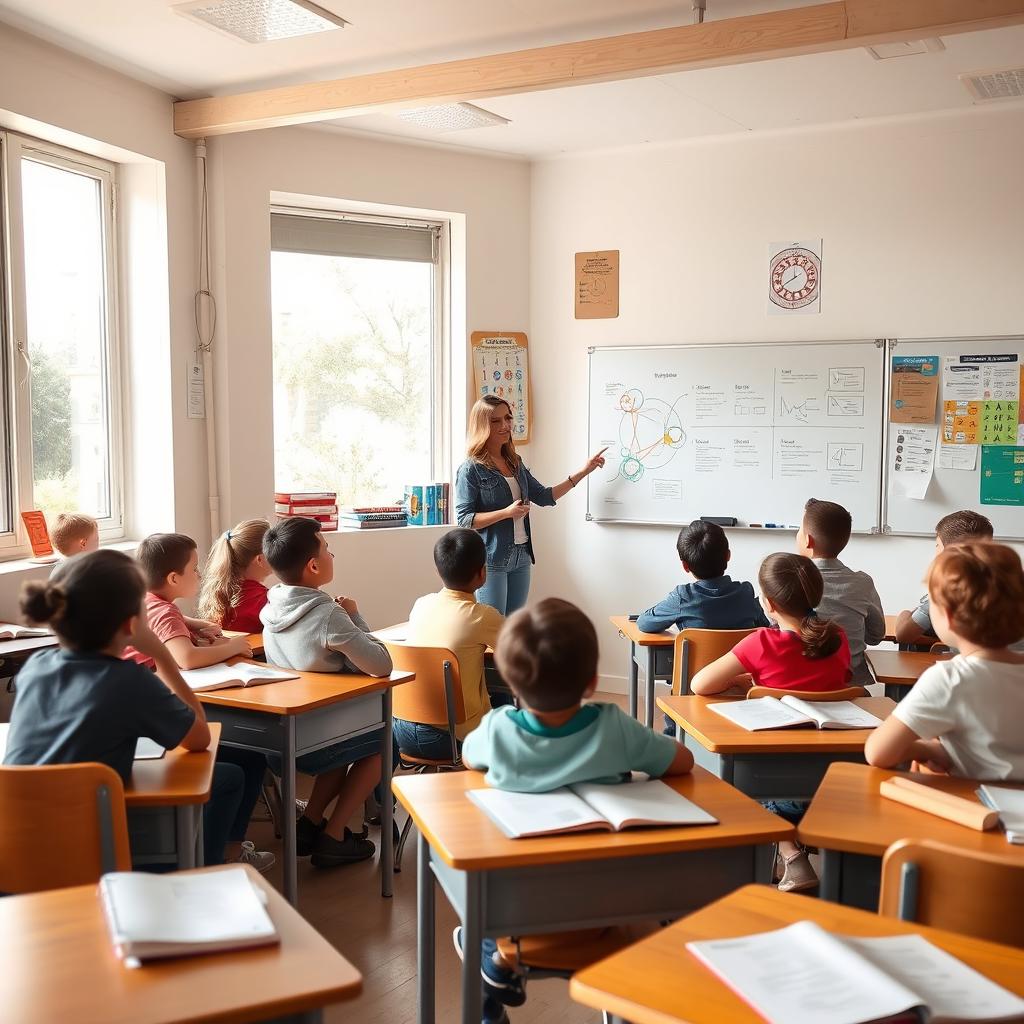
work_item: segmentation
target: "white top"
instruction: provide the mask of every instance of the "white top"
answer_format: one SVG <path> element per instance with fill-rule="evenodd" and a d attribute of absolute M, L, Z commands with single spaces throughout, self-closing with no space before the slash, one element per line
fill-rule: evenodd
<path fill-rule="evenodd" d="M 515 544 L 526 544 L 528 540 L 525 524 L 525 517 L 523 518 L 514 520 L 514 535 L 513 539 Z M 513 476 L 509 477 L 505 477 L 506 482 L 511 490 L 513 502 L 521 500 L 522 496 L 517 477 Z"/>
<path fill-rule="evenodd" d="M 1024 780 L 1024 734 L 1021 724 L 1024 719 L 1024 664 L 1001 663 L 972 656 L 957 655 L 949 661 L 939 662 L 925 671 L 904 700 L 891 713 L 922 739 L 938 738 L 953 762 L 953 774 L 980 780 Z"/>

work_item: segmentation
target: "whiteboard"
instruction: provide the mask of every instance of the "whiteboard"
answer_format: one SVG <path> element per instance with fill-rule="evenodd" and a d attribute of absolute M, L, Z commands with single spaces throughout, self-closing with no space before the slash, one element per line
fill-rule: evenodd
<path fill-rule="evenodd" d="M 933 536 L 936 522 L 945 515 L 959 509 L 972 509 L 985 515 L 992 521 L 997 539 L 1024 539 L 1024 507 L 982 505 L 980 501 L 981 453 L 980 448 L 974 471 L 939 468 L 937 456 L 933 477 L 923 500 L 915 500 L 893 493 L 893 474 L 887 473 L 883 511 L 884 533 Z M 1024 336 L 949 339 L 900 339 L 889 342 L 890 355 L 937 355 L 941 361 L 946 356 L 977 354 L 982 355 L 1017 353 L 1019 361 L 1024 362 Z M 888 442 L 892 451 L 899 425 L 890 424 Z M 935 423 L 939 427 L 943 396 L 941 384 Z"/>
<path fill-rule="evenodd" d="M 871 340 L 851 342 L 594 348 L 589 351 L 589 439 L 591 452 L 607 446 L 607 466 L 588 477 L 588 520 L 682 525 L 702 516 L 736 517 L 740 526 L 760 525 L 799 526 L 805 501 L 812 496 L 840 502 L 849 509 L 857 532 L 878 532 L 880 524 L 884 372 L 884 342 Z"/>

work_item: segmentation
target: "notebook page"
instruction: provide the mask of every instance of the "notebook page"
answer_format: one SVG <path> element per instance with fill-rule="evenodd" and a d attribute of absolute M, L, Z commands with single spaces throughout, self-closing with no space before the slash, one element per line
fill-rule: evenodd
<path fill-rule="evenodd" d="M 804 715 L 773 697 L 762 697 L 740 702 L 722 702 L 708 705 L 709 709 L 750 731 L 782 727 L 798 724 L 809 724 L 808 716 Z"/>
<path fill-rule="evenodd" d="M 1009 842 L 1017 844 L 1024 843 L 1024 790 L 1018 790 L 985 784 L 979 787 L 977 794 L 987 806 L 998 811 Z"/>
<path fill-rule="evenodd" d="M 182 675 L 189 687 L 194 690 L 230 683 L 237 685 L 237 681 L 243 684 L 253 680 L 269 682 L 298 678 L 296 673 L 263 665 L 240 663 L 232 665 L 222 663 L 191 670 L 182 670 Z"/>
<path fill-rule="evenodd" d="M 717 824 L 717 819 L 661 781 L 651 780 L 613 785 L 585 783 L 573 785 L 571 790 L 617 829 L 622 828 L 625 822 L 686 825 L 695 824 Z"/>
<path fill-rule="evenodd" d="M 791 695 L 787 695 L 781 698 L 783 703 L 821 724 L 831 721 L 840 723 L 851 728 L 875 728 L 883 723 L 880 719 L 851 701 L 836 701 L 815 703 L 810 701 L 806 701 Z"/>
<path fill-rule="evenodd" d="M 840 940 L 812 922 L 804 921 L 779 930 L 739 938 L 690 943 L 685 947 L 772 1024 L 857 1024 L 899 1014 L 920 1004 L 919 997 L 856 954 Z"/>
<path fill-rule="evenodd" d="M 607 826 L 605 819 L 567 788 L 541 794 L 516 793 L 487 788 L 470 790 L 467 796 L 482 809 L 507 836 L 515 838 L 597 826 Z"/>
<path fill-rule="evenodd" d="M 137 741 L 134 753 L 134 760 L 150 760 L 162 758 L 166 752 L 165 748 L 160 744 L 147 737 L 140 737 Z"/>
<path fill-rule="evenodd" d="M 991 981 L 947 952 L 937 947 L 919 935 L 902 935 L 867 939 L 844 937 L 844 941 L 858 953 L 910 989 L 920 994 L 932 1017 L 966 1021 L 999 1019 L 1024 1015 L 1024 1000 Z"/>

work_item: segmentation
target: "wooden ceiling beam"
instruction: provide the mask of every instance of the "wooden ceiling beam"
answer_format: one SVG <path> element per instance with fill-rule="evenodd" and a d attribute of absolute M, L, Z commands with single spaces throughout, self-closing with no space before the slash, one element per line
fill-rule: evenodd
<path fill-rule="evenodd" d="M 174 105 L 174 131 L 183 138 L 196 138 L 334 119 L 366 113 L 409 108 L 712 67 L 1024 24 L 1024 0 L 837 0 L 812 6 L 577 42 L 228 96 L 181 101 Z"/>

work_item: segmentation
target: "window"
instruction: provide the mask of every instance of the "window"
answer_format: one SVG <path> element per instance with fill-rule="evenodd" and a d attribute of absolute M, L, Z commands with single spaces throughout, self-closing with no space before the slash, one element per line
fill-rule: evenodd
<path fill-rule="evenodd" d="M 439 260 L 444 225 L 426 222 L 367 220 L 320 212 L 312 215 L 278 211 L 272 213 L 272 282 L 275 481 L 277 491 L 337 491 L 340 505 L 387 505 L 401 498 L 406 483 L 431 481 L 444 471 L 441 422 L 444 396 L 440 335 Z"/>
<path fill-rule="evenodd" d="M 12 554 L 19 548 L 20 524 L 17 512 L 38 508 L 51 519 L 64 510 L 88 513 L 97 519 L 104 539 L 122 536 L 121 446 L 114 246 L 114 165 L 15 135 L 0 136 L 7 189 L 0 207 L 7 228 L 7 246 L 2 254 L 9 270 L 4 298 L 4 353 L 6 409 L 2 428 L 16 439 L 4 476 L 4 514 L 0 543 Z"/>

